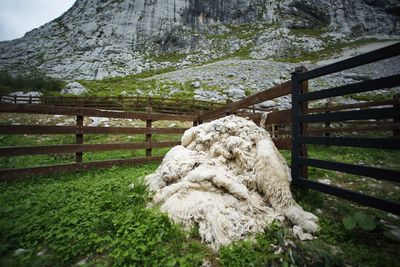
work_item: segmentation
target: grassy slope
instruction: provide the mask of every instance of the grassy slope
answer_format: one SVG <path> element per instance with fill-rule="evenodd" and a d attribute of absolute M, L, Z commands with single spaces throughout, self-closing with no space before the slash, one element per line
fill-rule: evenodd
<path fill-rule="evenodd" d="M 100 80 L 84 80 L 78 81 L 88 89 L 90 95 L 101 96 L 117 96 L 123 94 L 138 95 L 136 94 L 144 95 L 167 96 L 185 98 L 192 98 L 195 94 L 195 88 L 191 86 L 192 81 L 187 81 L 183 83 L 172 82 L 167 80 L 142 80 L 142 78 L 150 77 L 161 73 L 165 73 L 176 70 L 174 67 L 155 71 L 149 71 L 139 74 L 122 77 L 107 78 Z M 346 49 L 352 49 L 367 44 L 373 43 L 379 40 L 374 39 L 361 39 L 350 42 L 339 42 L 329 43 L 321 50 L 313 52 L 302 51 L 299 56 L 292 58 L 290 57 L 278 58 L 274 61 L 282 62 L 299 63 L 307 61 L 313 63 L 330 58 Z M 250 54 L 253 46 L 251 44 L 242 47 L 237 51 L 217 59 L 210 60 L 199 65 L 203 65 L 232 58 L 251 59 Z M 367 94 L 360 94 L 349 96 L 357 100 L 386 99 L 392 97 L 393 91 L 390 95 L 384 94 L 377 96 L 371 96 Z M 206 90 L 221 92 L 221 88 L 214 86 L 209 86 L 204 82 L 201 89 Z M 295 34 L 305 37 L 309 36 L 314 37 L 315 33 L 306 31 L 304 32 L 295 31 Z M 169 55 L 164 55 L 163 59 L 169 59 Z M 171 62 L 175 61 L 171 58 Z"/>

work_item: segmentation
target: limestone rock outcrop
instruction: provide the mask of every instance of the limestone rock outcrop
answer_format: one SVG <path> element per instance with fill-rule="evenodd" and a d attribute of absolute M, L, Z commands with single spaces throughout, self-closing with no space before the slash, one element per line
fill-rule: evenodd
<path fill-rule="evenodd" d="M 60 94 L 63 95 L 67 94 L 78 95 L 84 94 L 88 92 L 86 88 L 84 86 L 77 82 L 70 82 L 61 90 Z"/>
<path fill-rule="evenodd" d="M 256 47 L 271 41 L 268 25 L 276 25 L 280 28 L 322 29 L 352 35 L 400 35 L 399 1 L 391 0 L 357 0 L 353 1 L 345 0 L 308 0 L 304 1 L 294 0 L 203 0 L 77 0 L 75 4 L 60 17 L 40 27 L 29 32 L 22 38 L 10 41 L 0 42 L 0 68 L 16 72 L 37 68 L 52 76 L 67 79 L 99 79 L 110 76 L 122 76 L 128 74 L 138 73 L 151 68 L 161 68 L 169 66 L 152 60 L 148 56 L 177 52 L 207 59 L 217 58 L 255 43 L 255 50 L 262 56 L 270 52 L 262 53 Z M 267 32 L 261 40 L 257 36 L 251 40 L 236 38 L 231 26 L 250 25 L 249 29 L 257 29 L 261 24 Z M 280 49 L 279 35 L 274 37 L 277 46 L 265 51 L 272 51 L 288 50 L 286 46 Z M 321 44 L 316 39 L 306 51 L 317 49 Z M 232 36 L 220 43 L 221 39 L 212 36 Z M 295 40 L 301 48 L 305 42 Z M 186 60 L 182 62 L 182 66 L 191 62 Z"/>

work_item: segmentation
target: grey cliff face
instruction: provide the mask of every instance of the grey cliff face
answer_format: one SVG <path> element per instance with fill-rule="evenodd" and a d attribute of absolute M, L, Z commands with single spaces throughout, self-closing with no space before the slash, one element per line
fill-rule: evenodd
<path fill-rule="evenodd" d="M 327 26 L 332 30 L 348 33 L 355 35 L 370 34 L 391 34 L 396 35 L 400 34 L 400 22 L 399 18 L 400 14 L 400 2 L 393 0 L 301 0 L 294 0 L 288 6 L 288 13 L 300 19 L 301 20 L 294 20 L 292 27 L 309 27 L 313 25 L 320 26 Z"/>
<path fill-rule="evenodd" d="M 225 25 L 260 24 L 272 23 L 291 28 L 317 28 L 324 27 L 328 29 L 356 35 L 367 34 L 400 34 L 399 2 L 395 0 L 342 0 L 338 1 L 328 0 L 301 1 L 297 0 L 137 0 L 77 0 L 73 7 L 60 17 L 26 34 L 23 38 L 0 43 L 0 69 L 22 71 L 37 68 L 44 70 L 50 75 L 70 79 L 92 79 L 136 73 L 155 67 L 153 63 L 146 59 L 146 55 L 168 52 L 188 53 L 212 47 L 212 41 L 204 37 L 208 34 L 217 34 L 229 32 Z M 246 45 L 239 42 L 238 47 Z"/>

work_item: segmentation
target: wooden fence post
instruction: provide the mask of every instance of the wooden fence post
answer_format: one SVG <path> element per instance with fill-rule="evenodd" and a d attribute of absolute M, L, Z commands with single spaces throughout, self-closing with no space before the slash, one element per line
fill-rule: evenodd
<path fill-rule="evenodd" d="M 83 125 L 83 115 L 79 115 L 79 113 L 76 118 L 76 144 L 78 145 L 82 145 L 83 143 L 83 133 L 82 129 Z M 83 153 L 81 152 L 76 152 L 75 155 L 75 162 L 78 163 L 82 163 L 83 159 Z"/>
<path fill-rule="evenodd" d="M 151 130 L 152 128 L 152 120 L 149 115 L 146 120 L 146 137 L 145 142 L 148 143 L 149 143 L 149 148 L 146 148 L 146 157 L 152 157 L 152 142 L 151 144 L 152 138 Z M 146 109 L 148 114 L 152 113 L 152 107 L 150 106 L 146 106 L 148 107 Z M 150 105 L 150 102 L 147 104 Z"/>
<path fill-rule="evenodd" d="M 151 142 L 152 136 L 151 131 L 152 125 L 152 121 L 151 119 L 147 119 L 146 122 L 146 139 L 145 141 L 149 143 L 150 147 L 146 149 L 146 157 L 152 157 L 152 146 Z"/>
<path fill-rule="evenodd" d="M 193 112 L 194 115 L 197 115 L 197 117 L 194 121 L 193 119 L 193 124 L 192 126 L 194 127 L 198 125 L 198 122 L 200 114 L 198 109 L 194 109 Z"/>
<path fill-rule="evenodd" d="M 226 105 L 231 104 L 229 103 L 233 103 L 234 102 L 230 99 L 226 99 Z M 226 111 L 225 116 L 227 116 L 231 115 L 231 112 L 227 112 Z"/>
<path fill-rule="evenodd" d="M 121 110 L 124 110 L 124 106 L 125 98 L 123 96 L 119 95 L 119 102 L 117 106 L 118 109 L 119 104 L 121 106 Z"/>
<path fill-rule="evenodd" d="M 399 123 L 400 125 L 400 119 L 399 117 L 395 117 L 394 119 L 393 117 L 393 137 L 400 138 L 400 128 Z M 394 101 L 393 108 L 400 107 L 400 94 L 395 94 L 394 97 Z"/>
<path fill-rule="evenodd" d="M 198 113 L 198 117 L 202 116 L 204 113 L 204 111 L 203 110 L 199 110 Z M 197 125 L 203 124 L 203 121 L 199 120 L 201 121 L 197 121 Z"/>
<path fill-rule="evenodd" d="M 278 133 L 277 133 L 279 130 L 279 125 L 278 124 L 274 124 L 273 126 L 274 138 L 279 138 Z"/>

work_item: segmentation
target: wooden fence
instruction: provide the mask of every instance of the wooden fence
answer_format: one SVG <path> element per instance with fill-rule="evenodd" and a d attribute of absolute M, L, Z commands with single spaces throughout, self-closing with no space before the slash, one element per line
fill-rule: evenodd
<path fill-rule="evenodd" d="M 400 149 L 400 99 L 398 94 L 393 99 L 381 101 L 371 101 L 363 103 L 309 108 L 309 101 L 393 87 L 400 86 L 400 75 L 396 75 L 309 93 L 307 80 L 395 56 L 400 55 L 400 43 L 391 46 L 308 72 L 304 67 L 298 68 L 293 75 L 292 80 L 233 103 L 203 114 L 199 116 L 199 123 L 239 112 L 253 105 L 282 96 L 292 94 L 292 109 L 273 111 L 268 114 L 265 126 L 271 134 L 278 149 L 292 149 L 292 176 L 294 184 L 310 188 L 353 201 L 368 206 L 391 212 L 395 214 L 400 214 L 400 205 L 393 202 L 308 180 L 308 166 L 365 176 L 399 183 L 400 171 L 312 159 L 308 158 L 307 144 L 378 148 L 385 149 Z M 348 137 L 348 135 L 361 135 L 366 133 L 381 136 L 377 138 Z M 250 114 L 250 118 L 258 124 L 261 120 L 262 114 Z M 342 123 L 334 127 L 337 122 Z"/>
<path fill-rule="evenodd" d="M 116 96 L 104 97 L 94 96 L 92 97 L 70 96 L 0 96 L 0 102 L 24 104 L 38 104 L 56 106 L 87 107 L 91 108 L 111 110 L 120 110 L 136 112 L 146 112 L 150 109 L 153 113 L 182 114 L 193 114 L 199 111 L 208 111 L 225 105 L 224 102 L 209 101 L 193 99 L 189 99 L 160 97 L 143 97 L 139 96 L 131 97 Z"/>
<path fill-rule="evenodd" d="M 253 106 L 263 102 L 287 95 L 291 95 L 292 85 L 291 81 L 289 81 L 255 94 L 239 101 L 231 103 L 209 112 L 203 113 L 199 116 L 199 123 L 212 120 L 226 116 L 226 115 L 235 114 L 248 117 L 259 125 L 265 112 L 268 113 L 266 118 L 264 127 L 269 131 L 275 143 L 279 149 L 292 149 L 292 136 L 291 138 L 292 109 L 263 111 L 251 113 L 247 112 Z M 373 120 L 343 121 L 340 125 L 336 125 L 330 121 L 322 122 L 307 128 L 308 134 L 316 136 L 323 136 L 346 135 L 354 133 L 367 133 L 376 132 L 381 133 L 385 132 L 390 134 L 395 137 L 400 135 L 400 122 L 394 114 L 388 118 Z M 395 95 L 393 99 L 388 100 L 361 102 L 361 103 L 337 105 L 328 104 L 322 107 L 308 108 L 308 106 L 302 107 L 304 113 L 312 114 L 317 113 L 330 113 L 340 111 L 363 110 L 371 110 L 379 108 L 392 107 L 400 107 L 400 95 Z M 302 87 L 304 92 L 308 92 L 308 82 L 303 82 Z"/>
<path fill-rule="evenodd" d="M 68 153 L 75 153 L 75 162 L 70 164 L 29 168 L 0 170 L 0 179 L 4 180 L 31 175 L 65 172 L 118 165 L 160 161 L 163 157 L 152 157 L 152 148 L 172 147 L 180 143 L 179 141 L 169 142 L 152 142 L 152 134 L 181 134 L 186 130 L 181 128 L 153 128 L 152 124 L 155 120 L 190 121 L 195 125 L 232 114 L 248 117 L 259 125 L 266 110 L 256 108 L 257 104 L 293 93 L 292 104 L 293 109 L 279 110 L 269 110 L 263 126 L 271 133 L 275 145 L 280 149 L 292 149 L 292 177 L 295 184 L 307 187 L 373 207 L 400 214 L 399 204 L 308 180 L 308 166 L 344 172 L 397 182 L 399 181 L 400 172 L 356 165 L 309 159 L 307 151 L 307 144 L 382 148 L 393 149 L 400 149 L 400 103 L 398 95 L 389 100 L 309 108 L 309 101 L 393 87 L 400 85 L 400 74 L 392 76 L 315 92 L 308 93 L 308 80 L 317 77 L 395 56 L 400 54 L 400 43 L 389 47 L 311 71 L 307 71 L 303 66 L 293 75 L 292 80 L 260 92 L 241 100 L 223 105 L 205 101 L 158 98 L 126 98 L 122 101 L 118 98 L 93 99 L 65 98 L 57 103 L 56 98 L 40 99 L 40 103 L 33 96 L 27 100 L 28 104 L 0 103 L 0 112 L 13 113 L 66 115 L 76 116 L 76 126 L 1 125 L 0 134 L 75 134 L 75 144 L 31 147 L 0 147 L 0 156 L 11 156 Z M 92 162 L 83 162 L 82 154 L 86 152 L 119 150 L 146 149 L 146 157 Z M 144 134 L 146 141 L 141 143 L 95 144 L 83 144 L 83 134 Z M 141 128 L 127 127 L 95 127 L 83 126 L 83 116 L 134 119 L 139 119 L 146 122 L 146 127 Z M 364 138 L 347 136 L 365 133 L 384 136 L 377 138 Z M 13 98 L 17 103 L 23 99 Z M 42 104 L 52 102 L 51 106 Z"/>
<path fill-rule="evenodd" d="M 153 105 L 150 109 L 147 105 L 147 112 L 138 112 L 107 110 L 102 110 L 97 108 L 58 106 L 50 106 L 37 103 L 27 104 L 0 103 L 0 112 L 5 113 L 68 115 L 76 117 L 76 126 L 16 125 L 0 125 L 0 134 L 5 135 L 38 134 L 75 134 L 75 144 L 66 144 L 49 146 L 15 147 L 0 147 L 0 157 L 31 155 L 49 155 L 71 153 L 75 153 L 75 163 L 64 165 L 17 169 L 6 169 L 0 170 L 0 178 L 24 177 L 30 175 L 55 173 L 125 164 L 140 163 L 162 160 L 160 157 L 153 157 L 151 152 L 152 148 L 174 147 L 180 141 L 170 142 L 152 142 L 151 134 L 182 134 L 185 129 L 173 128 L 152 128 L 152 122 L 156 120 L 185 121 L 191 121 L 195 125 L 231 114 L 247 117 L 259 124 L 264 113 L 254 108 L 257 104 L 283 96 L 291 93 L 291 81 L 282 84 L 263 91 L 239 101 L 230 103 L 209 111 L 200 111 L 193 114 L 170 114 L 154 113 L 154 110 L 162 110 Z M 349 121 L 346 127 L 333 128 L 329 121 L 321 124 L 317 127 L 308 127 L 308 134 L 315 135 L 331 136 L 348 132 L 385 131 L 392 131 L 394 136 L 399 136 L 400 124 L 395 118 L 393 121 L 382 120 L 373 122 L 367 121 L 354 123 Z M 290 150 L 292 146 L 291 128 L 292 110 L 288 109 L 269 112 L 264 126 L 270 133 L 276 146 L 280 149 Z M 94 152 L 120 150 L 134 150 L 137 149 L 146 149 L 146 158 L 112 160 L 100 162 L 82 162 L 82 155 L 86 152 Z M 145 134 L 145 143 L 83 144 L 83 134 Z M 83 126 L 83 118 L 86 116 L 113 118 L 138 119 L 146 122 L 146 127 L 141 128 L 129 127 L 99 127 Z M 341 110 L 365 109 L 399 105 L 399 97 L 391 100 L 345 105 L 321 107 L 308 109 L 308 113 L 325 112 L 331 112 Z M 303 177 L 307 177 L 307 168 L 303 168 Z M 307 89 L 306 82 L 302 88 Z M 158 104 L 154 100 L 152 104 Z"/>
<path fill-rule="evenodd" d="M 42 146 L 0 147 L 0 156 L 6 157 L 28 155 L 47 155 L 75 153 L 75 163 L 39 167 L 12 169 L 0 169 L 0 180 L 6 180 L 33 175 L 38 175 L 101 168 L 117 165 L 145 163 L 149 162 L 160 161 L 163 157 L 154 157 L 152 154 L 152 148 L 167 148 L 180 144 L 180 141 L 157 142 L 152 141 L 152 134 L 181 134 L 187 129 L 181 128 L 156 128 L 152 127 L 153 122 L 161 120 L 172 121 L 188 121 L 192 122 L 197 120 L 197 115 L 191 115 L 161 114 L 103 110 L 90 108 L 72 107 L 37 105 L 39 104 L 20 104 L 2 103 L 0 106 L 0 112 L 7 113 L 39 114 L 62 115 L 74 116 L 76 119 L 76 126 L 22 125 L 0 125 L 0 135 L 19 135 L 26 134 L 30 135 L 49 134 L 75 134 L 75 144 L 69 144 Z M 83 162 L 83 153 L 88 152 L 113 151 L 116 150 L 134 150 L 137 149 L 146 149 L 146 157 L 128 159 L 124 159 L 90 162 Z M 86 144 L 83 143 L 83 136 L 87 134 L 124 134 L 145 135 L 145 142 L 137 143 Z M 83 126 L 84 116 L 129 119 L 138 119 L 146 122 L 146 127 L 103 127 Z"/>

